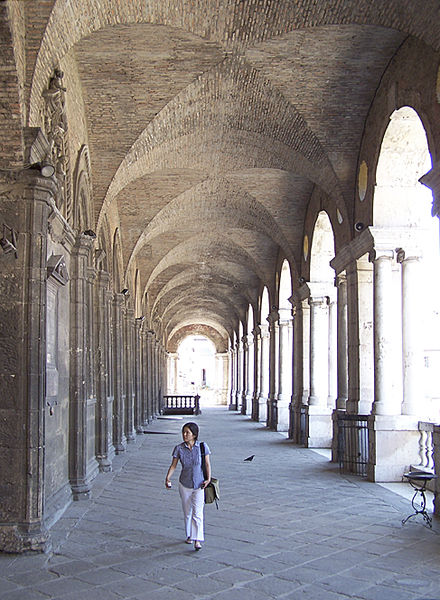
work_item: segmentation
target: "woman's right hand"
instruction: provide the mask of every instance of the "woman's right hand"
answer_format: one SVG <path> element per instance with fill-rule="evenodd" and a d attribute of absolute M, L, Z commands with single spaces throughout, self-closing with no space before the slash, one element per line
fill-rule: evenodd
<path fill-rule="evenodd" d="M 165 481 L 165 486 L 168 490 L 169 489 L 172 487 L 171 483 L 167 478 Z"/>

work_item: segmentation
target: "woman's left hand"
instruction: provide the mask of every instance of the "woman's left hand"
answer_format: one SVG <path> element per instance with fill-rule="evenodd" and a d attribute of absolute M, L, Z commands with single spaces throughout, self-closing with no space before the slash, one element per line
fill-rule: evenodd
<path fill-rule="evenodd" d="M 208 484 L 210 483 L 210 479 L 203 481 L 202 486 L 201 484 L 201 489 L 205 489 Z"/>

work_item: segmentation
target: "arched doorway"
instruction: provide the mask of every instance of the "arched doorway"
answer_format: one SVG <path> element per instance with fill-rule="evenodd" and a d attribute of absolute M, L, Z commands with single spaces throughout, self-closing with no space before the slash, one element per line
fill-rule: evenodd
<path fill-rule="evenodd" d="M 336 363 L 337 349 L 337 316 L 336 289 L 334 285 L 334 272 L 330 265 L 330 261 L 334 258 L 334 240 L 333 231 L 329 217 L 325 211 L 321 211 L 317 217 L 314 229 L 310 254 L 310 281 L 308 285 L 310 292 L 309 300 L 310 310 L 310 346 L 309 350 L 310 364 L 310 393 L 308 401 L 308 434 L 307 445 L 311 447 L 330 448 L 332 439 L 331 413 L 336 408 L 337 386 L 337 367 Z"/>
<path fill-rule="evenodd" d="M 218 396 L 217 391 L 217 384 L 218 378 L 216 370 L 216 349 L 214 343 L 205 336 L 195 335 L 190 335 L 182 340 L 177 349 L 177 357 L 176 368 L 177 372 L 176 381 L 176 388 L 179 394 L 183 394 L 200 395 L 200 407 L 216 405 Z"/>

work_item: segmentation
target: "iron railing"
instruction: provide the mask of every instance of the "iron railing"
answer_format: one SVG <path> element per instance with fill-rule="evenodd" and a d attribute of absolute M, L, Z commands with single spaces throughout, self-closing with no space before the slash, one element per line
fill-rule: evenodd
<path fill-rule="evenodd" d="M 340 472 L 356 474 L 362 476 L 367 476 L 367 471 L 369 455 L 368 448 L 368 415 L 360 415 L 343 413 L 338 415 L 337 419 L 338 433 L 338 460 Z"/>

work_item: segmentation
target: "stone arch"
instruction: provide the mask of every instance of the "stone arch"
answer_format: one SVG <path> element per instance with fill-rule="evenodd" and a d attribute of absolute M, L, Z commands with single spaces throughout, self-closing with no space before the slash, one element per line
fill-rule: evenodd
<path fill-rule="evenodd" d="M 73 175 L 73 205 L 71 226 L 76 230 L 80 232 L 92 228 L 93 221 L 92 194 L 90 174 L 90 161 L 88 147 L 84 144 L 79 151 Z"/>
<path fill-rule="evenodd" d="M 278 291 L 278 303 L 279 309 L 287 310 L 291 310 L 291 305 L 289 301 L 293 291 L 292 288 L 292 280 L 290 262 L 286 259 L 284 259 L 281 266 L 280 273 Z"/>
<path fill-rule="evenodd" d="M 124 280 L 122 275 L 123 271 L 121 249 L 121 245 L 120 238 L 119 229 L 116 229 L 113 236 L 113 243 L 112 248 L 113 252 L 112 257 L 112 277 L 114 292 L 119 293 L 122 291 Z"/>
<path fill-rule="evenodd" d="M 439 399 L 437 376 L 440 366 L 440 315 L 438 307 L 440 288 L 437 277 L 432 275 L 439 272 L 440 262 L 438 220 L 431 215 L 432 192 L 420 183 L 420 178 L 431 169 L 432 163 L 425 126 L 417 111 L 410 106 L 403 106 L 392 113 L 382 140 L 376 171 L 376 186 L 373 199 L 373 234 L 377 240 L 376 262 L 393 260 L 390 267 L 393 277 L 389 284 L 387 295 L 394 297 L 393 310 L 389 310 L 389 318 L 394 326 L 389 329 L 388 343 L 396 362 L 402 355 L 403 379 L 394 371 L 390 383 L 397 397 L 402 397 L 402 414 L 435 415 Z M 388 257 L 383 257 L 379 242 L 382 231 L 393 243 L 389 249 Z M 417 310 L 415 303 L 423 282 L 423 310 Z M 417 379 L 417 392 L 413 389 Z M 384 398 L 380 399 L 384 406 Z"/>
<path fill-rule="evenodd" d="M 310 253 L 310 281 L 326 283 L 333 286 L 334 272 L 330 265 L 330 261 L 334 258 L 335 254 L 333 230 L 328 214 L 324 211 L 320 211 L 317 217 L 313 231 Z"/>

